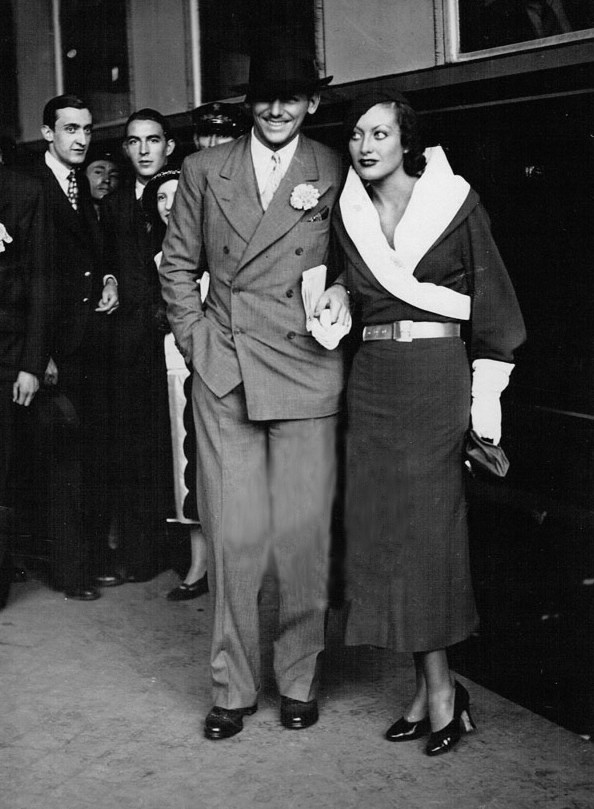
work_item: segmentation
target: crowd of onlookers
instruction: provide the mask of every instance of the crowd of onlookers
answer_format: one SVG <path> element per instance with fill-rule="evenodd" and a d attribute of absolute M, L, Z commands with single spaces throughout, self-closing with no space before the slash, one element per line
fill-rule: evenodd
<path fill-rule="evenodd" d="M 15 401 L 27 406 L 21 418 L 6 420 L 1 498 L 4 544 L 23 529 L 44 538 L 51 586 L 78 600 L 98 599 L 101 587 L 150 579 L 167 565 L 166 519 L 188 522 L 192 551 L 189 572 L 169 600 L 191 599 L 207 591 L 205 544 L 194 509 L 175 500 L 192 501 L 192 485 L 175 487 L 174 480 L 191 476 L 192 419 L 182 391 L 187 369 L 168 370 L 179 381 L 175 389 L 166 366 L 164 339 L 172 348 L 154 257 L 159 252 L 164 228 L 156 206 L 157 191 L 150 194 L 152 206 L 142 201 L 146 185 L 166 168 L 178 174 L 183 154 L 229 140 L 247 131 L 249 120 L 240 105 L 209 103 L 193 110 L 193 146 L 185 148 L 172 137 L 167 119 L 149 107 L 132 114 L 125 125 L 121 149 L 91 146 L 93 115 L 86 101 L 70 94 L 51 99 L 45 106 L 41 131 L 47 147 L 43 154 L 19 153 L 11 138 L 2 138 L 2 176 L 12 183 L 6 196 L 15 212 L 21 203 L 32 208 L 29 219 L 19 210 L 19 226 L 29 228 L 19 241 L 14 267 L 30 287 L 19 291 L 3 269 L 1 319 L 10 305 L 21 318 L 17 332 L 32 343 L 34 356 L 28 369 L 10 368 L 11 356 L 0 356 L 7 385 L 13 386 L 12 371 L 29 373 L 29 390 Z M 35 516 L 14 513 L 8 489 L 17 489 L 16 500 L 34 506 Z M 9 552 L 4 553 L 2 604 L 5 600 L 12 573 Z M 0 220 L 14 236 L 16 224 L 3 212 Z M 16 566 L 20 565 L 19 543 L 12 541 Z M 9 461 L 9 446 L 20 449 Z M 19 488 L 29 491 L 19 498 Z"/>

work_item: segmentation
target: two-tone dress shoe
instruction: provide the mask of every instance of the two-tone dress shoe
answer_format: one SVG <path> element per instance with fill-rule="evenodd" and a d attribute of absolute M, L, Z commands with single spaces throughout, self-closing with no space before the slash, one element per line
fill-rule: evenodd
<path fill-rule="evenodd" d="M 204 733 L 205 737 L 211 740 L 220 740 L 230 738 L 243 730 L 243 717 L 247 715 L 253 715 L 257 710 L 257 704 L 245 708 L 233 709 L 228 709 L 218 706 L 214 706 L 206 717 L 204 725 Z"/>
<path fill-rule="evenodd" d="M 85 586 L 81 587 L 77 587 L 65 589 L 64 594 L 67 599 L 70 599 L 82 601 L 92 601 L 100 598 L 100 593 L 95 587 L 89 586 Z"/>
<path fill-rule="evenodd" d="M 295 700 L 285 696 L 281 696 L 280 720 L 283 726 L 288 729 L 304 729 L 314 725 L 319 719 L 318 704 L 316 699 L 306 702 Z"/>

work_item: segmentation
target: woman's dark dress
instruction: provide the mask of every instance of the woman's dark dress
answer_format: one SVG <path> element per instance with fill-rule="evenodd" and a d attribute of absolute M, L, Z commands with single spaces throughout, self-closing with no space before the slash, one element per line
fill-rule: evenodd
<path fill-rule="evenodd" d="M 346 639 L 347 644 L 368 644 L 408 651 L 426 651 L 445 647 L 465 639 L 478 624 L 469 568 L 462 448 L 470 417 L 470 361 L 481 357 L 512 363 L 514 350 L 524 339 L 523 322 L 508 275 L 491 236 L 488 220 L 473 190 L 450 224 L 417 265 L 414 277 L 472 295 L 472 313 L 467 347 L 460 338 L 417 339 L 410 342 L 376 341 L 359 343 L 348 385 L 347 476 L 345 522 L 347 541 L 347 593 L 351 602 Z M 346 257 L 346 279 L 363 325 L 405 320 L 443 322 L 449 319 L 404 303 L 386 291 L 367 268 L 345 230 L 338 211 L 334 227 Z"/>

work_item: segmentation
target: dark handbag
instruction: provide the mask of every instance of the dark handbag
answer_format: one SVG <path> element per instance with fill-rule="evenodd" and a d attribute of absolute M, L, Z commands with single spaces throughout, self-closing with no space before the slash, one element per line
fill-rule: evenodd
<path fill-rule="evenodd" d="M 501 478 L 505 477 L 509 468 L 510 463 L 502 447 L 494 444 L 480 437 L 471 429 L 467 436 L 465 450 L 466 457 L 470 464 L 471 472 L 482 471 Z"/>

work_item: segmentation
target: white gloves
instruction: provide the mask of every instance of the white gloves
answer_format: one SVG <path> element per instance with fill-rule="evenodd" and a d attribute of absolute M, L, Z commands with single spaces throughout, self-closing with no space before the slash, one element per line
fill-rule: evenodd
<path fill-rule="evenodd" d="M 488 359 L 478 359 L 473 362 L 472 386 L 471 425 L 473 430 L 482 438 L 491 439 L 495 445 L 499 445 L 501 437 L 501 425 L 502 417 L 501 413 L 500 396 L 503 390 L 507 387 L 514 364 Z"/>

